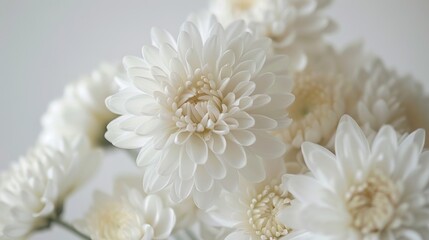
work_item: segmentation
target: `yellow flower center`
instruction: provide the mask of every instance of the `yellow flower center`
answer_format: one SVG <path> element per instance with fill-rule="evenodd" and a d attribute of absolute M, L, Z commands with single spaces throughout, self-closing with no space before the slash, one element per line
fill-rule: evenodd
<path fill-rule="evenodd" d="M 111 239 L 124 240 L 141 238 L 144 234 L 141 228 L 141 222 L 139 217 L 132 208 L 120 202 L 108 202 L 100 206 L 89 216 L 88 221 L 88 225 L 90 232 L 91 232 L 100 239 Z"/>
<path fill-rule="evenodd" d="M 389 224 L 393 217 L 397 203 L 399 199 L 399 194 L 394 184 L 391 179 L 379 171 L 375 171 L 367 178 L 365 182 L 354 185 L 349 190 L 346 195 L 347 206 L 352 217 L 352 225 L 364 234 L 376 233 L 381 231 Z"/>
<path fill-rule="evenodd" d="M 178 128 L 184 131 L 201 134 L 206 139 L 210 138 L 211 131 L 216 128 L 216 124 L 221 116 L 221 114 L 229 111 L 229 104 L 225 104 L 221 88 L 217 83 L 212 74 L 203 74 L 201 69 L 197 69 L 192 78 L 184 82 L 183 85 L 178 88 L 176 97 L 173 100 L 172 110 L 175 114 L 173 120 Z"/>
<path fill-rule="evenodd" d="M 257 0 L 231 0 L 232 2 L 233 9 L 238 12 L 242 12 L 246 11 L 250 9 L 255 5 L 256 1 Z"/>
<path fill-rule="evenodd" d="M 288 198 L 288 194 L 283 192 L 280 187 L 281 186 L 275 185 L 276 186 L 267 185 L 261 193 L 251 200 L 250 207 L 247 213 L 249 218 L 249 222 L 256 234 L 261 239 L 267 239 L 274 240 L 286 235 L 289 233 L 289 229 L 285 226 L 277 221 L 276 217 L 278 212 L 286 206 L 290 204 L 290 198 Z"/>
<path fill-rule="evenodd" d="M 335 90 L 334 92 L 335 86 L 331 85 L 322 79 L 316 78 L 314 76 L 308 75 L 302 75 L 297 77 L 292 93 L 296 96 L 295 100 L 289 109 L 290 116 L 293 120 L 298 121 L 304 118 L 311 113 L 320 108 L 320 106 L 327 105 L 333 105 Z"/>

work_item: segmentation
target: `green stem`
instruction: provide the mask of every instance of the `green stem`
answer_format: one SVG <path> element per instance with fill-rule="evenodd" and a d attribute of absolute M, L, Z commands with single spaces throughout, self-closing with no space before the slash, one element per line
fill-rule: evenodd
<path fill-rule="evenodd" d="M 77 230 L 72 226 L 68 223 L 65 222 L 60 219 L 56 218 L 52 219 L 51 221 L 54 223 L 60 226 L 66 230 L 67 230 L 72 233 L 82 238 L 83 239 L 87 240 L 91 240 L 91 238 L 82 233 Z"/>

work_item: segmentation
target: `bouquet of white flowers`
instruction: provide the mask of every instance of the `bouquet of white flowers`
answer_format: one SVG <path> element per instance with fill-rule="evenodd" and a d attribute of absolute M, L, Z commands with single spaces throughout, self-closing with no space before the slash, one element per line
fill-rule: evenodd
<path fill-rule="evenodd" d="M 97 70 L 66 87 L 63 97 L 53 102 L 42 119 L 43 129 L 34 148 L 0 175 L 0 239 L 24 239 L 36 231 L 58 224 L 82 239 L 117 240 L 181 239 L 228 240 L 388 240 L 399 239 L 420 240 L 429 239 L 429 152 L 425 152 L 425 131 L 429 129 L 429 99 L 418 82 L 410 76 L 403 76 L 386 67 L 379 58 L 365 51 L 361 44 L 351 44 L 341 51 L 330 44 L 324 37 L 336 29 L 336 24 L 323 12 L 331 0 L 213 0 L 209 8 L 191 15 L 182 25 L 177 36 L 158 28 L 151 29 L 151 45 L 143 46 L 142 56 L 125 56 L 122 65 L 103 64 Z M 95 192 L 90 211 L 74 222 L 65 222 L 62 217 L 63 206 L 70 195 L 90 178 L 102 162 L 103 151 L 114 148 L 118 151 L 127 151 L 142 174 L 112 177 L 115 181 L 113 194 Z"/>

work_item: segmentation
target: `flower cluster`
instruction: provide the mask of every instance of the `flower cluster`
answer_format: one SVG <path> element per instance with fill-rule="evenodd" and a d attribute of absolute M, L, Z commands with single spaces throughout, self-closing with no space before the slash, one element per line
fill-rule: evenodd
<path fill-rule="evenodd" d="M 9 169 L 0 174 L 0 239 L 21 239 L 56 222 L 85 239 L 114 240 L 168 239 L 291 240 L 429 239 L 429 152 L 425 151 L 425 131 L 429 129 L 429 99 L 418 81 L 410 76 L 404 76 L 385 66 L 380 58 L 364 50 L 361 44 L 351 44 L 342 49 L 335 47 L 324 38 L 336 28 L 336 23 L 322 11 L 329 6 L 330 0 L 213 0 L 207 10 L 190 16 L 181 26 L 177 37 L 156 27 L 151 30 L 151 44 L 143 46 L 142 56 L 125 56 L 122 68 L 105 65 L 67 87 L 63 97 L 53 102 L 42 119 L 43 130 L 34 149 Z M 127 151 L 140 171 L 117 179 L 112 193 L 94 192 L 93 203 L 86 214 L 72 226 L 62 220 L 62 211 L 67 197 L 94 174 L 101 157 L 101 151 L 107 148 L 111 151 Z"/>

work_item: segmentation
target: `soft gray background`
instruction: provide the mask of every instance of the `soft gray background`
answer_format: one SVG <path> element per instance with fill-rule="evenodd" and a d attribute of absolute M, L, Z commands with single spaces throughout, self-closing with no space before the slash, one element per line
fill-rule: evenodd
<path fill-rule="evenodd" d="M 198 10 L 208 3 L 202 0 L 91 0 L 58 1 L 54 0 L 0 0 L 0 75 L 1 79 L 0 96 L 1 121 L 0 128 L 0 171 L 27 151 L 33 143 L 40 129 L 39 119 L 51 100 L 60 96 L 65 85 L 82 74 L 91 71 L 101 60 L 120 61 L 124 55 L 139 55 L 141 46 L 149 42 L 149 31 L 152 26 L 162 27 L 175 34 L 180 24 L 190 12 Z M 329 38 L 340 46 L 354 40 L 364 40 L 367 48 L 382 57 L 388 65 L 396 68 L 402 73 L 411 73 L 429 86 L 429 0 L 337 0 L 327 12 L 340 23 L 340 31 Z M 112 173 L 132 171 L 133 166 L 127 155 L 109 154 L 101 170 L 91 183 L 71 198 L 66 207 L 66 218 L 72 220 L 79 217 L 86 211 L 91 200 L 91 193 L 94 188 L 110 189 Z M 55 239 L 76 239 L 55 227 L 53 232 L 36 234 L 32 239 L 46 240 Z"/>

